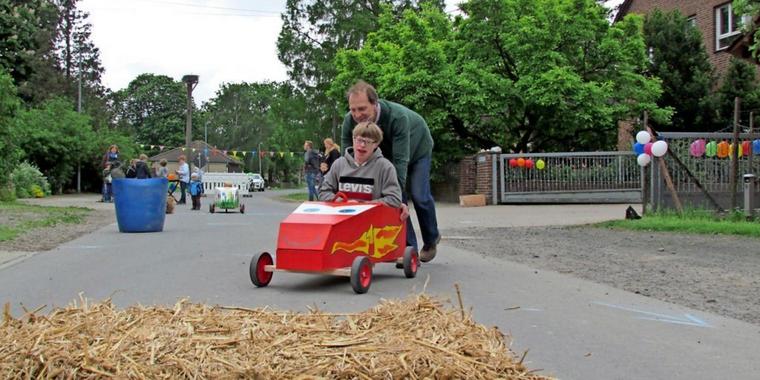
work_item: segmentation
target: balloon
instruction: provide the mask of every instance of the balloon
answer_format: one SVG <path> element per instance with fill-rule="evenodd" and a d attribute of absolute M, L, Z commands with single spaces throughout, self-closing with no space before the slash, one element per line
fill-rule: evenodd
<path fill-rule="evenodd" d="M 645 154 L 639 154 L 637 158 L 637 163 L 641 166 L 643 167 L 647 165 L 651 162 L 651 158 L 649 155 Z"/>
<path fill-rule="evenodd" d="M 717 153 L 717 143 L 714 141 L 710 141 L 712 142 L 707 143 L 705 149 L 705 155 L 710 158 L 714 157 Z"/>
<path fill-rule="evenodd" d="M 729 157 L 732 158 L 733 158 L 734 148 L 734 144 L 730 144 L 729 149 Z M 738 145 L 738 148 L 737 157 L 741 157 L 743 154 L 743 152 L 742 145 Z"/>
<path fill-rule="evenodd" d="M 653 143 L 649 142 L 644 145 L 644 153 L 651 156 L 652 154 L 652 147 Z"/>
<path fill-rule="evenodd" d="M 641 144 L 646 144 L 650 142 L 651 140 L 651 135 L 646 131 L 639 131 L 636 135 L 636 141 Z"/>
<path fill-rule="evenodd" d="M 509 160 L 509 166 L 513 168 L 516 167 L 517 167 L 518 164 L 516 159 L 513 158 Z"/>
<path fill-rule="evenodd" d="M 535 164 L 536 168 L 539 170 L 543 170 L 545 167 L 545 163 L 542 159 L 538 159 Z"/>
<path fill-rule="evenodd" d="M 753 141 L 752 146 L 752 152 L 754 152 L 756 154 L 760 154 L 760 139 L 757 139 Z"/>
<path fill-rule="evenodd" d="M 532 159 L 526 159 L 525 162 L 525 168 L 528 169 L 532 169 L 534 167 L 534 163 Z"/>
<path fill-rule="evenodd" d="M 700 157 L 705 154 L 706 141 L 703 139 L 697 139 L 691 143 L 689 151 L 692 156 L 695 157 Z"/>
<path fill-rule="evenodd" d="M 633 150 L 636 155 L 644 153 L 644 144 L 638 143 L 638 142 L 633 144 Z"/>
<path fill-rule="evenodd" d="M 661 140 L 653 143 L 651 150 L 652 154 L 656 157 L 661 157 L 665 155 L 667 151 L 668 147 L 668 143 L 663 140 Z"/>
<path fill-rule="evenodd" d="M 518 158 L 517 161 L 517 166 L 522 168 L 523 167 L 525 166 L 525 159 L 523 158 Z"/>

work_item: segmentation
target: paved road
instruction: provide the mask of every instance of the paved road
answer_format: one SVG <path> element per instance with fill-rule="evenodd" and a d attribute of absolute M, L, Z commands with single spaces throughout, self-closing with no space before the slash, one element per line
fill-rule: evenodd
<path fill-rule="evenodd" d="M 121 234 L 113 224 L 50 251 L 39 253 L 0 269 L 0 302 L 11 302 L 13 314 L 42 305 L 62 306 L 82 294 L 96 300 L 111 297 L 119 307 L 134 304 L 172 304 L 182 296 L 196 302 L 253 307 L 268 305 L 281 309 L 304 310 L 312 304 L 326 311 L 349 312 L 368 309 L 384 298 L 397 298 L 423 291 L 455 300 L 454 284 L 461 284 L 465 305 L 472 308 L 476 321 L 513 335 L 515 352 L 530 350 L 527 359 L 531 368 L 542 368 L 544 373 L 566 379 L 719 379 L 757 379 L 760 372 L 760 327 L 750 324 L 670 304 L 554 272 L 535 270 L 529 267 L 448 247 L 444 237 L 437 260 L 420 268 L 417 279 L 407 279 L 391 265 L 378 265 L 370 293 L 355 296 L 347 279 L 277 272 L 269 288 L 255 289 L 248 277 L 248 263 L 254 251 L 274 250 L 278 223 L 298 205 L 276 201 L 269 192 L 245 199 L 247 214 L 213 214 L 182 209 L 167 217 L 164 233 Z M 523 206 L 499 206 L 461 209 L 455 205 L 440 205 L 439 210 L 442 229 L 466 225 L 502 226 L 517 225 L 577 224 L 620 217 L 627 205 Z"/>

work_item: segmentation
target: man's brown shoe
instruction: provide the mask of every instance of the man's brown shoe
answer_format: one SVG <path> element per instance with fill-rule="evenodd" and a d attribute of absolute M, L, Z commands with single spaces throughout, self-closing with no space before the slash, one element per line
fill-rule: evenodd
<path fill-rule="evenodd" d="M 419 257 L 420 261 L 425 263 L 430 261 L 434 259 L 436 255 L 437 251 L 437 245 L 440 241 L 441 237 L 439 235 L 435 242 L 429 245 L 424 245 L 420 253 L 419 252 Z"/>

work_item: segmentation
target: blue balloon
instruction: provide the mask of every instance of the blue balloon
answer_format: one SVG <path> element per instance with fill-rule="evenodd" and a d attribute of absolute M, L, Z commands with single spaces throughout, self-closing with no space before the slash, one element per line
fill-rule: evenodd
<path fill-rule="evenodd" d="M 757 139 L 753 141 L 752 148 L 753 154 L 760 154 L 760 139 Z"/>
<path fill-rule="evenodd" d="M 637 156 L 644 153 L 644 144 L 638 143 L 638 142 L 633 144 L 633 150 L 636 154 Z"/>

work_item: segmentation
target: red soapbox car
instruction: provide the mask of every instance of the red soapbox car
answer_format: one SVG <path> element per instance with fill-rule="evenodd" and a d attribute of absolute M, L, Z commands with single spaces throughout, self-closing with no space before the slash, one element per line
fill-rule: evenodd
<path fill-rule="evenodd" d="M 400 210 L 381 203 L 369 203 L 350 200 L 342 193 L 338 193 L 334 202 L 304 202 L 280 223 L 276 253 L 276 265 L 269 252 L 262 252 L 253 256 L 249 269 L 250 278 L 256 287 L 265 287 L 270 283 L 274 271 L 284 271 L 349 276 L 353 291 L 362 294 L 369 290 L 372 280 L 372 270 L 375 263 L 395 263 L 397 268 L 402 268 L 407 279 L 415 277 L 419 266 L 419 255 L 413 247 L 406 247 L 406 222 L 400 220 Z"/>

